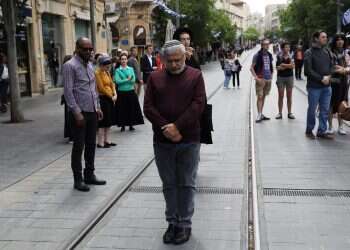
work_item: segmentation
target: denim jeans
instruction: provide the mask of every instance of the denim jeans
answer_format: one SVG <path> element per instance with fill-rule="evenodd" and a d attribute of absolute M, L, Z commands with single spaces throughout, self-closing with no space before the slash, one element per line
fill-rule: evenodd
<path fill-rule="evenodd" d="M 319 108 L 319 125 L 317 134 L 323 134 L 326 132 L 327 128 L 327 124 L 330 106 L 330 103 L 332 92 L 331 86 L 326 88 L 309 88 L 307 89 L 308 93 L 308 105 L 309 103 L 307 114 L 307 123 L 306 132 L 309 133 L 314 129 L 316 121 L 315 115 L 317 107 L 318 104 Z"/>
<path fill-rule="evenodd" d="M 226 71 L 224 71 L 225 75 L 224 85 L 225 89 L 226 87 L 227 89 L 232 76 L 232 73 L 229 71 L 224 70 Z"/>
<path fill-rule="evenodd" d="M 158 169 L 159 175 L 162 181 L 163 187 L 163 192 L 166 204 L 166 212 L 165 210 L 166 219 L 169 224 L 173 224 L 180 227 L 191 227 L 191 220 L 194 213 L 194 200 L 199 159 L 200 148 L 200 144 L 169 144 L 155 143 L 154 148 L 156 164 Z"/>

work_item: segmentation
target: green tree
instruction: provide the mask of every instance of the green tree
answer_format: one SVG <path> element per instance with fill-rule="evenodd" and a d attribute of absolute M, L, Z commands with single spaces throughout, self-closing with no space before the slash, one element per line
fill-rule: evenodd
<path fill-rule="evenodd" d="M 336 0 L 293 0 L 290 4 L 287 9 L 281 11 L 279 16 L 281 21 L 281 29 L 283 37 L 289 40 L 294 41 L 302 40 L 307 43 L 310 39 L 313 32 L 319 30 L 324 30 L 330 35 L 336 34 L 337 12 L 337 7 Z M 350 7 L 350 0 L 340 0 L 343 4 L 342 8 L 342 12 L 346 10 Z"/>
<path fill-rule="evenodd" d="M 222 10 L 212 9 L 209 23 L 208 28 L 209 28 L 211 32 L 209 34 L 212 36 L 208 39 L 212 42 L 217 41 L 223 41 L 229 44 L 233 45 L 236 39 L 237 27 L 233 25 L 230 19 L 226 13 Z"/>
<path fill-rule="evenodd" d="M 180 13 L 186 15 L 186 17 L 181 19 L 181 26 L 188 26 L 192 30 L 194 34 L 193 41 L 196 45 L 205 46 L 210 41 L 211 37 L 211 31 L 209 26 L 210 20 L 212 16 L 212 11 L 215 7 L 214 6 L 214 0 L 200 0 L 202 1 L 194 0 L 180 0 Z M 176 0 L 169 0 L 169 7 L 175 10 Z"/>
<path fill-rule="evenodd" d="M 253 27 L 249 27 L 243 34 L 244 39 L 248 41 L 257 41 L 259 39 L 260 33 Z"/>

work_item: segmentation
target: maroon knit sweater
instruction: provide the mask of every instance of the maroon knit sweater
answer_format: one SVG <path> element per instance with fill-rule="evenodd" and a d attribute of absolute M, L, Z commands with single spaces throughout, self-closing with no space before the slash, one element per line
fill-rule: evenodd
<path fill-rule="evenodd" d="M 186 66 L 185 70 L 181 74 L 177 75 L 171 74 L 165 70 L 153 72 L 148 79 L 146 95 L 144 101 L 144 111 L 145 115 L 152 124 L 154 135 L 154 142 L 167 143 L 173 143 L 165 137 L 162 132 L 161 127 L 170 123 L 175 123 L 183 138 L 180 143 L 200 143 L 200 118 L 205 106 L 206 95 L 204 82 L 202 74 L 199 70 Z"/>

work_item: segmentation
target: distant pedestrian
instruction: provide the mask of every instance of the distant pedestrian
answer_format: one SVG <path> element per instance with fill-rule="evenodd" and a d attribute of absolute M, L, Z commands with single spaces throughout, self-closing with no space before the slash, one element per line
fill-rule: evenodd
<path fill-rule="evenodd" d="M 56 51 L 55 53 L 54 51 L 52 54 L 50 54 L 48 61 L 48 65 L 50 70 L 51 78 L 53 86 L 53 87 L 57 87 L 58 80 L 59 62 Z"/>
<path fill-rule="evenodd" d="M 74 188 L 80 191 L 89 191 L 87 184 L 96 185 L 105 185 L 106 181 L 98 179 L 95 174 L 95 159 L 96 137 L 98 119 L 101 120 L 103 116 L 100 106 L 98 96 L 96 89 L 95 75 L 90 60 L 93 49 L 91 41 L 87 38 L 79 38 L 76 43 L 76 55 L 70 60 L 63 65 L 63 74 L 64 92 L 65 100 L 71 112 L 72 120 L 73 146 L 71 160 L 71 165 L 74 177 Z M 84 150 L 85 167 L 83 180 L 82 159 L 82 154 Z"/>
<path fill-rule="evenodd" d="M 165 43 L 162 52 L 166 70 L 156 72 L 151 75 L 148 82 L 149 86 L 146 93 L 144 104 L 144 111 L 147 118 L 151 121 L 154 133 L 154 145 L 155 159 L 159 174 L 163 184 L 163 192 L 166 204 L 166 219 L 169 224 L 168 228 L 163 237 L 164 244 L 182 244 L 189 240 L 191 233 L 192 217 L 194 213 L 194 200 L 200 148 L 200 118 L 205 106 L 206 98 L 205 87 L 203 77 L 200 71 L 191 67 L 185 66 L 185 48 L 178 40 L 173 40 Z"/>
<path fill-rule="evenodd" d="M 110 56 L 100 56 L 98 60 L 98 67 L 95 73 L 98 93 L 102 112 L 103 112 L 103 119 L 98 122 L 98 141 L 97 148 L 108 148 L 112 146 L 116 146 L 116 144 L 110 141 L 110 127 L 114 124 L 114 120 L 115 112 L 114 105 L 117 99 L 117 95 L 115 85 L 109 72 L 112 63 Z"/>
<path fill-rule="evenodd" d="M 282 119 L 283 117 L 282 113 L 283 109 L 284 95 L 286 90 L 287 96 L 288 119 L 296 119 L 292 111 L 292 96 L 294 84 L 294 75 L 293 77 L 294 61 L 290 54 L 290 44 L 286 42 L 281 44 L 282 51 L 277 57 L 276 68 L 277 66 L 277 82 L 276 82 L 278 90 L 278 110 L 279 112 L 275 119 Z"/>
<path fill-rule="evenodd" d="M 328 48 L 326 48 L 328 40 L 327 34 L 323 31 L 319 31 L 314 33 L 312 37 L 312 48 L 308 49 L 305 54 L 305 63 L 304 70 L 307 77 L 308 104 L 307 117 L 306 136 L 311 139 L 315 139 L 316 138 L 313 132 L 316 122 L 316 113 L 317 105 L 319 108 L 319 124 L 317 133 L 317 137 L 327 139 L 333 139 L 333 136 L 326 133 L 327 127 L 327 123 L 332 92 L 331 85 L 331 76 L 333 68 L 333 64 L 331 52 Z"/>
<path fill-rule="evenodd" d="M 347 100 L 348 86 L 348 77 L 350 68 L 348 64 L 349 60 L 349 56 L 346 52 L 346 38 L 344 34 L 336 34 L 332 41 L 331 45 L 331 49 L 334 57 L 334 62 L 337 68 L 333 73 L 331 77 L 331 84 L 332 92 L 330 109 L 329 120 L 328 118 L 329 127 L 327 131 L 328 134 L 334 134 L 333 125 L 333 116 L 338 113 L 339 106 L 342 102 Z M 338 116 L 338 133 L 341 135 L 346 135 L 346 133 L 343 120 Z"/>
<path fill-rule="evenodd" d="M 117 69 L 114 76 L 114 80 L 117 86 L 118 92 L 118 97 L 116 103 L 116 124 L 121 128 L 121 132 L 125 132 L 125 127 L 128 126 L 130 131 L 134 131 L 135 130 L 134 126 L 144 124 L 143 116 L 137 94 L 135 92 L 135 80 L 136 78 L 133 69 L 127 65 L 128 59 L 126 54 L 122 54 L 120 58 L 121 62 L 121 66 Z"/>
<path fill-rule="evenodd" d="M 72 127 L 71 116 L 69 108 L 65 100 L 64 93 L 61 97 L 61 105 L 64 105 L 64 138 L 66 138 L 69 140 L 66 142 L 70 143 L 73 142 Z M 59 85 L 64 85 L 63 80 L 63 65 L 67 62 L 72 58 L 72 55 L 66 55 L 63 60 L 63 62 L 60 70 L 58 80 L 59 78 Z"/>
<path fill-rule="evenodd" d="M 7 64 L 7 59 L 4 53 L 0 53 L 0 105 L 0 112 L 5 113 L 7 112 L 7 107 L 8 103 L 7 96 L 8 98 L 9 80 L 9 72 Z"/>
<path fill-rule="evenodd" d="M 146 51 L 145 55 L 141 58 L 141 70 L 143 73 L 144 90 L 146 91 L 148 77 L 153 71 L 157 70 L 156 60 L 154 56 L 153 55 L 153 46 L 149 44 L 150 45 L 146 45 Z"/>
<path fill-rule="evenodd" d="M 133 68 L 135 75 L 135 81 L 136 85 L 135 86 L 135 90 L 138 96 L 140 95 L 141 88 L 144 83 L 142 78 L 140 66 L 139 62 L 137 58 L 137 49 L 134 45 L 130 50 L 130 56 L 128 60 L 128 66 L 132 68 Z"/>
<path fill-rule="evenodd" d="M 234 53 L 233 55 L 234 63 L 232 69 L 233 84 L 233 88 L 235 88 L 236 84 L 237 81 L 237 87 L 240 88 L 240 73 L 242 69 L 242 66 L 238 58 L 237 59 Z"/>
<path fill-rule="evenodd" d="M 269 49 L 270 43 L 268 39 L 263 39 L 261 45 L 261 49 L 258 53 L 254 55 L 252 65 L 250 70 L 256 82 L 257 107 L 258 113 L 257 117 L 256 122 L 259 123 L 266 120 L 271 120 L 267 117 L 263 114 L 263 109 L 265 102 L 266 96 L 270 93 L 271 89 L 271 84 L 273 72 L 273 59 L 272 54 L 268 51 Z"/>
<path fill-rule="evenodd" d="M 161 56 L 159 51 L 156 51 L 155 54 L 155 56 L 157 68 L 158 71 L 163 69 L 164 67 L 163 62 L 162 64 Z"/>
<path fill-rule="evenodd" d="M 294 53 L 295 71 L 295 76 L 296 80 L 303 80 L 302 75 L 302 70 L 304 62 L 304 56 L 303 47 L 300 45 L 298 45 Z"/>
<path fill-rule="evenodd" d="M 193 34 L 191 30 L 187 28 L 180 28 L 175 31 L 173 38 L 180 41 L 185 47 L 186 49 L 186 65 L 190 66 L 197 69 L 201 70 L 200 63 L 199 64 L 197 57 L 196 59 L 196 54 L 194 49 L 191 45 L 191 40 L 193 36 Z M 204 56 L 203 54 L 203 58 L 205 58 L 205 53 L 203 50 Z"/>
<path fill-rule="evenodd" d="M 234 51 L 229 51 L 228 50 L 226 59 L 224 61 L 224 69 L 225 77 L 224 84 L 224 88 L 226 89 L 230 88 L 228 86 L 232 76 L 233 89 L 236 85 L 236 77 L 237 79 L 237 83 L 238 89 L 240 86 L 240 80 L 239 75 L 242 67 L 238 59 L 235 58 L 235 54 Z"/>
<path fill-rule="evenodd" d="M 229 83 L 231 79 L 232 75 L 232 70 L 234 63 L 233 53 L 232 51 L 228 51 L 224 60 L 223 65 L 224 65 L 223 68 L 225 76 L 224 84 L 224 88 L 227 89 L 229 88 Z"/>

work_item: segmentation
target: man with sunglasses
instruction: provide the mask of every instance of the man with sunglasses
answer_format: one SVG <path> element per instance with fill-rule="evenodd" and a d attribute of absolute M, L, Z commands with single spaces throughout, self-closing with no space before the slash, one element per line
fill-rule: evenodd
<path fill-rule="evenodd" d="M 71 112 L 72 118 L 72 123 L 73 145 L 71 159 L 71 163 L 74 179 L 74 189 L 86 192 L 90 190 L 87 184 L 94 185 L 105 185 L 106 181 L 98 179 L 94 173 L 94 166 L 96 142 L 96 135 L 98 119 L 102 119 L 103 115 L 101 111 L 96 87 L 95 74 L 90 60 L 92 55 L 93 49 L 91 41 L 87 38 L 82 37 L 77 40 L 75 54 L 72 59 L 67 62 L 63 65 L 63 72 L 64 94 L 66 102 Z M 85 161 L 84 178 L 82 168 L 82 154 L 85 148 L 84 157 Z"/>

